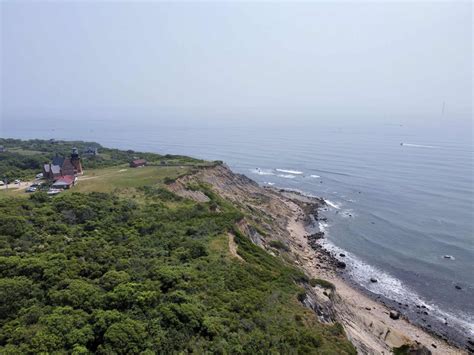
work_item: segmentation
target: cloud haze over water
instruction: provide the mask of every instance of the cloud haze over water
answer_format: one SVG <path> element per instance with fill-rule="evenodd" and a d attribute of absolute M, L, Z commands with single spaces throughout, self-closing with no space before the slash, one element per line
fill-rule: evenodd
<path fill-rule="evenodd" d="M 222 120 L 232 122 L 301 122 L 333 119 L 382 120 L 405 119 L 470 121 L 472 113 L 472 4 L 467 2 L 413 3 L 261 3 L 63 2 L 27 2 L 3 1 L 1 5 L 1 77 L 2 121 L 17 118 L 60 117 L 64 119 L 138 120 L 184 122 Z M 440 112 L 445 101 L 445 114 Z"/>

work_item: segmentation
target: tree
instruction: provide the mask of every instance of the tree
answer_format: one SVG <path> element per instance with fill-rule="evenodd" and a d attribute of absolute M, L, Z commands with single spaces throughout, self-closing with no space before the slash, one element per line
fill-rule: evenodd
<path fill-rule="evenodd" d="M 141 322 L 129 318 L 113 324 L 106 330 L 104 337 L 104 345 L 102 349 L 104 353 L 111 352 L 122 354 L 138 354 L 142 351 L 147 348 L 148 339 L 145 325 Z"/>

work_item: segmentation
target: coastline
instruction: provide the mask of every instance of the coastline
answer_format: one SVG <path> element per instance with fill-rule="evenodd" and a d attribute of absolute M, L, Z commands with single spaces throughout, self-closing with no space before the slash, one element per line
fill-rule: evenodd
<path fill-rule="evenodd" d="M 379 353 L 390 352 L 391 348 L 398 347 L 409 343 L 422 345 L 428 349 L 434 354 L 460 354 L 468 353 L 454 346 L 414 324 L 404 317 L 395 320 L 390 318 L 390 313 L 393 309 L 383 302 L 346 279 L 336 270 L 334 257 L 329 252 L 322 248 L 316 249 L 311 247 L 308 242 L 308 232 L 306 223 L 307 217 L 302 208 L 292 201 L 287 201 L 288 206 L 294 213 L 293 218 L 288 223 L 288 230 L 294 243 L 292 250 L 296 255 L 300 266 L 311 277 L 324 279 L 334 284 L 338 300 L 335 303 L 336 317 L 344 326 L 349 338 L 362 353 Z M 298 199 L 298 193 L 292 197 Z M 292 194 L 292 192 L 285 192 L 285 195 Z"/>
<path fill-rule="evenodd" d="M 302 269 L 310 278 L 327 280 L 335 286 L 335 290 L 328 293 L 327 289 L 318 285 L 305 287 L 307 297 L 304 302 L 306 306 L 314 310 L 320 321 L 331 323 L 338 322 L 342 324 L 348 337 L 361 354 L 387 354 L 392 352 L 394 348 L 405 346 L 422 354 L 467 354 L 466 350 L 461 349 L 458 344 L 454 345 L 411 322 L 401 314 L 395 319 L 390 318 L 390 312 L 397 309 L 357 287 L 341 275 L 337 267 L 337 261 L 331 253 L 320 247 L 315 247 L 314 242 L 308 239 L 308 227 L 318 219 L 318 209 L 324 205 L 324 200 L 314 197 L 308 197 L 299 192 L 262 186 L 244 175 L 233 173 L 226 165 L 201 170 L 194 175 L 179 179 L 170 189 L 177 194 L 187 195 L 186 184 L 199 181 L 210 185 L 222 197 L 228 200 L 243 211 L 247 212 L 248 217 L 239 224 L 238 229 L 256 244 L 275 256 L 279 256 L 290 263 Z M 272 241 L 279 241 L 287 246 L 286 250 L 280 250 L 272 245 Z"/>

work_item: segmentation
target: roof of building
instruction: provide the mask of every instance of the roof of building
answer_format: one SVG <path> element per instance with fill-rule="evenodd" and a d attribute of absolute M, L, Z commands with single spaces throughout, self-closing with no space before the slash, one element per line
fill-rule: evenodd
<path fill-rule="evenodd" d="M 56 174 L 60 174 L 61 172 L 61 167 L 57 165 L 49 164 L 44 164 L 44 171 L 47 173 L 52 172 L 50 173 Z M 51 171 L 50 169 L 51 167 Z"/>
<path fill-rule="evenodd" d="M 53 157 L 52 161 L 52 165 L 62 166 L 64 162 L 65 158 L 61 156 L 56 155 L 56 156 Z"/>
<path fill-rule="evenodd" d="M 54 174 L 60 174 L 61 172 L 61 167 L 57 165 L 51 165 L 51 172 Z"/>
<path fill-rule="evenodd" d="M 54 182 L 53 186 L 56 185 L 56 186 L 61 185 L 70 185 L 75 181 L 75 177 L 71 175 L 66 175 L 59 178 Z"/>
<path fill-rule="evenodd" d="M 146 162 L 146 160 L 144 159 L 135 159 L 137 160 L 133 160 L 132 163 L 135 164 L 145 164 Z"/>

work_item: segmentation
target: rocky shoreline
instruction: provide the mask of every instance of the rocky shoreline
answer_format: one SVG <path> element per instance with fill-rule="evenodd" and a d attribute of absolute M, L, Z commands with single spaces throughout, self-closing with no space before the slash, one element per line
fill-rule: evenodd
<path fill-rule="evenodd" d="M 305 195 L 299 191 L 277 189 L 270 187 L 262 187 L 244 175 L 233 173 L 225 164 L 210 168 L 201 169 L 194 174 L 181 178 L 169 188 L 176 193 L 191 198 L 186 187 L 190 183 L 200 182 L 211 186 L 214 191 L 244 212 L 246 216 L 236 227 L 257 245 L 273 255 L 282 258 L 303 270 L 308 277 L 309 282 L 301 284 L 305 289 L 305 297 L 300 301 L 315 312 L 321 322 L 331 323 L 338 322 L 343 326 L 348 337 L 361 354 L 389 354 L 396 348 L 411 349 L 417 354 L 463 354 L 468 352 L 435 335 L 432 329 L 425 330 L 409 321 L 403 314 L 402 309 L 356 285 L 347 277 L 345 270 L 344 256 L 336 255 L 322 247 L 320 243 L 324 238 L 323 233 L 315 228 L 325 218 L 318 213 L 326 206 L 323 199 Z"/>
<path fill-rule="evenodd" d="M 304 205 L 299 204 L 305 214 L 304 218 L 298 218 L 305 222 L 305 229 L 312 232 L 305 235 L 308 245 L 319 255 L 320 261 L 316 266 L 319 269 L 327 270 L 335 274 L 351 286 L 363 293 L 368 297 L 390 309 L 389 316 L 391 319 L 396 320 L 403 318 L 424 330 L 426 332 L 448 343 L 460 348 L 464 348 L 469 353 L 474 353 L 474 340 L 470 338 L 466 338 L 454 329 L 447 327 L 447 323 L 430 316 L 428 307 L 423 304 L 417 304 L 409 305 L 389 299 L 381 295 L 374 294 L 353 280 L 345 272 L 346 264 L 343 260 L 346 255 L 340 252 L 337 256 L 329 250 L 325 249 L 321 242 L 325 237 L 325 233 L 317 228 L 317 222 L 321 221 L 326 222 L 328 218 L 320 216 L 320 210 L 326 206 L 326 204 L 323 199 L 305 195 L 305 194 L 292 190 L 278 189 L 277 192 L 285 195 L 295 201 L 300 201 L 303 196 Z M 374 283 L 378 282 L 377 275 L 370 275 L 370 281 Z M 430 348 L 436 349 L 437 345 L 433 343 Z"/>

